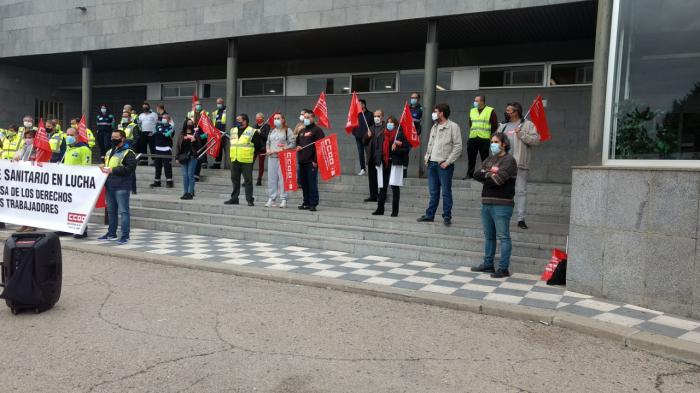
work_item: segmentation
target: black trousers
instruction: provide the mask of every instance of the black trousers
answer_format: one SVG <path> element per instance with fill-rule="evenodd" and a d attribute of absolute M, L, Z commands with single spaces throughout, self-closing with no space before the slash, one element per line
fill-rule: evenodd
<path fill-rule="evenodd" d="M 197 164 L 195 168 L 195 175 L 198 179 L 199 178 L 203 164 L 207 163 L 207 156 L 206 154 L 201 157 L 202 158 L 197 159 Z"/>
<path fill-rule="evenodd" d="M 253 184 L 252 177 L 253 163 L 242 163 L 237 161 L 231 162 L 231 179 L 233 187 L 233 191 L 231 195 L 231 199 L 238 200 L 240 194 L 241 182 L 241 175 L 243 176 L 244 182 L 245 195 L 248 202 L 254 202 L 253 191 Z"/>
<path fill-rule="evenodd" d="M 369 185 L 369 189 L 370 193 L 369 198 L 374 199 L 378 199 L 378 183 L 376 167 L 371 161 L 367 166 L 367 170 Z"/>
<path fill-rule="evenodd" d="M 467 177 L 472 177 L 475 170 L 476 158 L 478 152 L 483 163 L 489 155 L 490 145 L 490 139 L 482 138 L 470 138 L 467 143 L 468 168 L 467 173 Z"/>
<path fill-rule="evenodd" d="M 387 166 L 383 165 L 383 187 L 380 189 L 378 197 L 378 205 L 377 210 L 384 213 L 385 204 L 389 185 L 389 181 L 391 172 L 391 165 Z M 391 186 L 392 194 L 392 214 L 397 215 L 399 210 L 400 192 L 400 186 Z"/>
<path fill-rule="evenodd" d="M 143 133 L 137 138 L 136 145 L 136 153 L 148 154 L 149 149 L 151 154 L 159 154 L 155 149 L 155 141 L 154 136 L 150 133 Z M 141 164 L 149 162 L 147 157 L 143 157 L 139 160 Z"/>
<path fill-rule="evenodd" d="M 164 168 L 166 180 L 171 181 L 173 180 L 172 173 L 172 159 L 168 158 L 163 158 L 158 157 L 154 158 L 155 168 L 155 181 L 161 181 L 161 175 Z M 163 151 L 159 153 L 164 153 Z"/>

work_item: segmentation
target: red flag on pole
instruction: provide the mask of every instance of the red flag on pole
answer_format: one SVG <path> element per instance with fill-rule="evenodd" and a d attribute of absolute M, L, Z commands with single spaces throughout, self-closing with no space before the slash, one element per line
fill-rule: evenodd
<path fill-rule="evenodd" d="M 328 110 L 326 100 L 325 92 L 321 92 L 317 102 L 313 110 L 313 112 L 316 116 L 318 120 L 317 123 L 319 125 L 327 128 L 331 128 L 328 116 Z"/>
<path fill-rule="evenodd" d="M 356 92 L 353 91 L 350 103 L 345 129 L 348 134 L 352 133 L 352 129 L 359 127 L 359 120 L 358 115 L 363 112 Z"/>
<path fill-rule="evenodd" d="M 531 120 L 534 124 L 540 136 L 540 140 L 543 142 L 551 139 L 548 126 L 545 112 L 541 96 L 538 95 L 534 101 L 529 111 Z"/>
<path fill-rule="evenodd" d="M 35 161 L 40 162 L 46 162 L 50 161 L 52 155 L 52 151 L 49 142 L 44 123 L 43 118 L 40 118 L 38 129 L 35 137 L 34 144 L 34 149 L 36 149 Z"/>
<path fill-rule="evenodd" d="M 298 189 L 297 174 L 297 149 L 288 149 L 279 152 L 278 155 L 283 178 L 284 184 L 284 189 L 287 191 L 295 191 Z"/>
<path fill-rule="evenodd" d="M 86 122 L 85 115 L 83 114 L 80 121 L 78 125 L 78 142 L 89 143 L 89 138 L 88 138 Z"/>
<path fill-rule="evenodd" d="M 201 129 L 208 137 L 207 146 L 209 146 L 207 150 L 207 154 L 213 158 L 217 157 L 220 151 L 221 141 L 222 136 L 220 131 L 216 128 L 209 117 L 210 116 L 201 116 L 198 123 L 197 127 Z"/>
<path fill-rule="evenodd" d="M 316 141 L 315 145 L 318 167 L 321 179 L 325 181 L 341 174 L 339 151 L 337 141 L 337 134 L 334 134 Z"/>
<path fill-rule="evenodd" d="M 420 145 L 420 138 L 417 132 L 410 110 L 408 103 L 406 101 L 404 108 L 400 121 L 400 125 L 403 131 L 404 135 L 407 139 L 413 148 L 414 148 Z"/>

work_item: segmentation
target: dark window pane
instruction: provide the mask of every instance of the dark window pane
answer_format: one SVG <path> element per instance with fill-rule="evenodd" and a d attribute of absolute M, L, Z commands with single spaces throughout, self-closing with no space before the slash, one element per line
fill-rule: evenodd
<path fill-rule="evenodd" d="M 544 66 L 540 65 L 534 66 L 519 66 L 491 68 L 482 68 L 480 71 L 480 87 L 486 87 L 522 86 L 542 86 L 544 71 Z"/>
<path fill-rule="evenodd" d="M 356 75 L 352 75 L 352 90 L 359 92 L 396 91 L 396 73 L 384 73 L 382 74 Z"/>
<path fill-rule="evenodd" d="M 592 78 L 593 62 L 588 63 L 556 64 L 552 64 L 551 68 L 550 83 L 551 86 L 562 85 L 587 84 L 592 83 Z"/>

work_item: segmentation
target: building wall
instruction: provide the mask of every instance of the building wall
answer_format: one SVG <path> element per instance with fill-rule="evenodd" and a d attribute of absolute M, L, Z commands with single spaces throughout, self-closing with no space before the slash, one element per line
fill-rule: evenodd
<path fill-rule="evenodd" d="M 422 18 L 576 2 L 578 0 L 511 0 L 489 1 L 437 0 L 433 1 L 411 0 L 201 0 L 194 3 L 190 0 L 96 0 L 72 1 L 38 0 L 12 1 L 0 1 L 0 57 L 95 50 L 232 37 L 300 30 L 326 28 L 350 25 Z M 77 6 L 86 7 L 86 12 L 80 11 Z"/>
<path fill-rule="evenodd" d="M 594 167 L 573 169 L 569 251 L 567 271 L 567 289 L 700 319 L 700 182 L 700 170 Z"/>

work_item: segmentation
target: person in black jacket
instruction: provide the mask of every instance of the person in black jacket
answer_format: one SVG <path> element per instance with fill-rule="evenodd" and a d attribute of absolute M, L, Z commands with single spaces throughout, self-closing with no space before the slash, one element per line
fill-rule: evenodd
<path fill-rule="evenodd" d="M 299 131 L 296 142 L 298 152 L 299 172 L 299 181 L 302 187 L 303 195 L 303 204 L 297 207 L 301 210 L 306 210 L 315 211 L 319 202 L 318 185 L 318 167 L 315 147 L 310 145 L 325 137 L 322 129 L 315 124 L 315 116 L 312 110 L 306 110 L 303 122 L 305 127 Z"/>
<path fill-rule="evenodd" d="M 361 176 L 367 173 L 366 168 L 365 149 L 366 143 L 363 143 L 364 138 L 367 133 L 368 129 L 373 123 L 373 113 L 368 110 L 364 99 L 360 99 L 359 101 L 361 105 L 362 112 L 358 114 L 358 126 L 351 131 L 356 140 L 356 144 L 358 152 L 358 158 L 359 159 L 361 171 L 357 174 Z M 376 199 L 376 194 L 374 199 Z"/>
<path fill-rule="evenodd" d="M 376 135 L 382 133 L 385 127 L 383 118 L 384 114 L 382 109 L 376 109 L 373 114 L 374 116 L 371 124 L 363 136 L 362 141 L 366 148 L 367 161 L 368 165 L 367 170 L 370 194 L 368 198 L 364 199 L 364 202 L 374 202 L 378 201 L 378 177 L 375 163 L 376 159 L 375 154 L 375 150 L 372 146 Z"/>
<path fill-rule="evenodd" d="M 155 171 L 155 175 L 154 182 L 149 186 L 152 188 L 157 187 L 161 187 L 161 175 L 164 168 L 166 180 L 166 188 L 173 188 L 172 165 L 172 155 L 173 135 L 174 131 L 169 114 L 163 114 L 161 119 L 156 125 L 156 130 L 153 135 L 155 150 L 158 157 L 154 157 Z"/>
<path fill-rule="evenodd" d="M 377 209 L 371 214 L 376 215 L 383 215 L 384 212 L 388 186 L 391 186 L 392 192 L 392 211 L 391 216 L 394 217 L 398 216 L 400 196 L 400 186 L 403 185 L 403 177 L 404 167 L 408 165 L 410 145 L 404 134 L 400 131 L 397 119 L 390 115 L 387 119 L 385 129 L 374 137 L 372 141 L 371 147 L 373 151 L 372 156 L 375 160 L 369 164 L 377 167 L 377 172 L 381 174 L 381 187 L 379 192 Z"/>
<path fill-rule="evenodd" d="M 182 131 L 176 135 L 175 154 L 177 162 L 181 165 L 183 180 L 183 185 L 184 193 L 180 199 L 185 200 L 192 200 L 195 194 L 195 169 L 198 163 L 197 158 L 204 144 L 202 136 L 203 132 L 200 128 L 195 132 L 194 123 L 191 119 L 186 119 L 183 125 Z"/>

